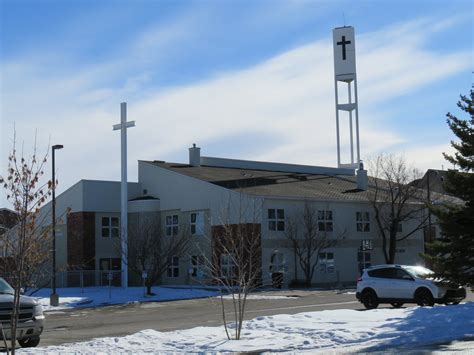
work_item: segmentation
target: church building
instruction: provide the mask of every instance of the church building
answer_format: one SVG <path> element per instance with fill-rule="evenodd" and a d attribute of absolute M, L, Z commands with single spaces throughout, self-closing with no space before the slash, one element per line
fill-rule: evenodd
<path fill-rule="evenodd" d="M 271 285 L 274 271 L 283 273 L 283 286 L 287 287 L 295 280 L 303 280 L 304 276 L 288 236 L 288 222 L 309 204 L 316 211 L 318 232 L 337 240 L 334 246 L 321 251 L 312 284 L 322 286 L 349 285 L 354 284 L 362 269 L 371 265 L 385 263 L 380 234 L 374 218 L 371 196 L 374 188 L 363 169 L 336 168 L 230 159 L 201 156 L 199 147 L 189 147 L 189 163 L 173 163 L 155 160 L 138 162 L 138 183 L 128 183 L 128 219 L 139 213 L 153 214 L 163 228 L 162 238 L 171 238 L 182 232 L 189 233 L 194 249 L 187 255 L 173 258 L 161 281 L 162 284 L 193 284 L 206 282 L 204 273 L 198 272 L 203 260 L 212 258 L 212 239 L 216 229 L 226 223 L 253 223 L 260 229 L 262 285 Z M 120 234 L 120 182 L 81 180 L 56 198 L 56 214 L 62 218 L 57 227 L 57 247 L 58 283 L 64 286 L 77 286 L 81 283 L 94 285 L 107 283 L 105 271 L 110 270 L 119 273 L 121 269 Z M 424 251 L 423 229 L 397 244 L 397 263 L 414 264 L 421 262 L 419 255 Z M 416 226 L 417 221 L 400 224 L 400 233 Z M 130 285 L 140 284 L 135 275 L 129 275 Z M 120 276 L 114 276 L 113 284 L 120 285 Z M 224 260 L 220 267 L 226 267 Z M 44 209 L 50 209 L 49 203 Z"/>

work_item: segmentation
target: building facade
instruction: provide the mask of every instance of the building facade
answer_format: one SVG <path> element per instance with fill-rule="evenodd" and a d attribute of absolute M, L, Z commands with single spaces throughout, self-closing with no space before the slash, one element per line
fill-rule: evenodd
<path fill-rule="evenodd" d="M 202 265 L 213 257 L 212 242 L 219 227 L 245 223 L 258 226 L 261 250 L 261 280 L 263 285 L 271 285 L 275 271 L 282 274 L 282 283 L 285 288 L 296 280 L 304 279 L 303 271 L 288 236 L 288 223 L 302 214 L 305 206 L 310 206 L 317 217 L 318 232 L 337 242 L 334 246 L 321 250 L 311 284 L 318 286 L 350 285 L 355 283 L 363 268 L 385 262 L 380 235 L 370 200 L 372 185 L 368 182 L 366 170 L 345 169 L 203 157 L 196 146 L 190 148 L 190 160 L 186 165 L 161 161 L 138 161 L 138 182 L 128 184 L 128 211 L 130 221 L 143 213 L 157 220 L 162 229 L 161 238 L 174 238 L 180 233 L 188 233 L 191 238 L 191 249 L 183 256 L 170 256 L 170 265 L 161 280 L 161 284 L 193 284 L 210 282 Z M 82 180 L 57 197 L 56 210 L 60 219 L 57 230 L 57 262 L 59 274 L 58 284 L 73 286 L 80 284 L 107 284 L 106 272 L 120 273 L 120 182 Z M 397 244 L 396 263 L 413 264 L 422 262 L 419 256 L 424 250 L 424 231 L 420 230 Z M 400 225 L 400 233 L 415 227 L 418 221 L 407 221 Z M 140 276 L 131 274 L 130 285 L 140 285 Z M 221 269 L 229 268 L 228 260 L 220 258 Z M 120 276 L 113 276 L 112 284 L 120 284 Z M 46 205 L 41 212 L 49 214 L 50 205 Z"/>

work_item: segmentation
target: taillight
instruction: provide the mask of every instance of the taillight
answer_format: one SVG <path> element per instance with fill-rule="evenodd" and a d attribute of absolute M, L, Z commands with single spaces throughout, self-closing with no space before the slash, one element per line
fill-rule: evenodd
<path fill-rule="evenodd" d="M 362 281 L 362 277 L 360 277 L 357 279 L 357 283 Z"/>

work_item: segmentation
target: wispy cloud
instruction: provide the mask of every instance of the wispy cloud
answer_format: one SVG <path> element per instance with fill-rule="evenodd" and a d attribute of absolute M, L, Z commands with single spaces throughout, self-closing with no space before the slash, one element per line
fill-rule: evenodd
<path fill-rule="evenodd" d="M 52 143 L 63 143 L 66 147 L 57 157 L 62 189 L 82 178 L 119 179 L 119 135 L 111 129 L 119 119 L 119 101 L 129 100 L 129 119 L 137 121 L 137 126 L 129 131 L 129 177 L 136 180 L 136 159 L 186 159 L 186 149 L 192 142 L 201 145 L 203 155 L 219 156 L 222 150 L 231 151 L 215 141 L 232 145 L 234 137 L 240 146 L 226 156 L 239 158 L 322 165 L 335 165 L 336 153 L 332 44 L 328 38 L 295 48 L 247 69 L 230 71 L 197 82 L 168 89 L 154 88 L 150 83 L 150 72 L 140 67 L 140 60 L 128 61 L 124 58 L 68 71 L 45 67 L 26 61 L 5 64 L 2 69 L 2 81 L 8 89 L 2 92 L 2 158 L 9 147 L 8 137 L 15 121 L 20 135 L 26 139 L 33 136 L 32 127 L 37 127 L 45 140 L 51 131 Z M 362 34 L 357 37 L 359 90 L 362 152 L 364 156 L 385 150 L 410 152 L 423 167 L 441 161 L 440 152 L 445 147 L 438 144 L 422 148 L 410 145 L 406 138 L 383 124 L 385 114 L 391 111 L 385 104 L 390 98 L 402 96 L 467 69 L 470 65 L 471 52 L 439 53 L 425 47 L 434 33 L 425 30 L 426 19 L 386 28 L 378 32 Z M 140 48 L 140 56 L 153 55 L 161 45 L 171 46 L 173 40 L 185 35 L 189 28 L 184 24 L 169 31 L 159 26 L 138 37 L 123 53 Z M 449 25 L 448 21 L 438 31 Z"/>

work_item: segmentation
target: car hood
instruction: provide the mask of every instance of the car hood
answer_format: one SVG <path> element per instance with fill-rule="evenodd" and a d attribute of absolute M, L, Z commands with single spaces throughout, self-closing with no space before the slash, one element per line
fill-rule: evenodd
<path fill-rule="evenodd" d="M 14 299 L 14 296 L 9 294 L 0 294 L 0 307 L 11 307 L 13 303 Z M 34 306 L 38 304 L 38 302 L 33 298 L 26 296 L 21 295 L 23 296 L 20 296 L 20 305 L 23 306 Z"/>
<path fill-rule="evenodd" d="M 463 288 L 459 285 L 451 282 L 447 280 L 439 278 L 428 278 L 424 279 L 422 278 L 418 278 L 419 282 L 426 285 L 435 285 L 439 287 L 449 290 L 447 289 L 454 290 L 459 288 Z"/>

